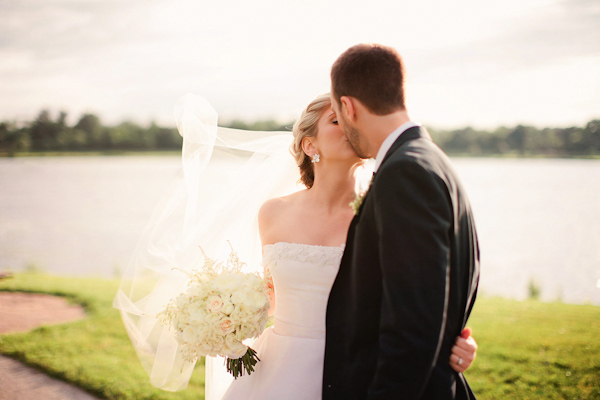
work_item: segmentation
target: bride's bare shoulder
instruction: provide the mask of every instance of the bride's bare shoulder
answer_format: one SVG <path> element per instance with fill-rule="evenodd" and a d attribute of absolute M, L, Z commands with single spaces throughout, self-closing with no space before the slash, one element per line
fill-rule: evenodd
<path fill-rule="evenodd" d="M 290 195 L 271 199 L 267 201 L 261 206 L 258 216 L 258 224 L 261 240 L 263 244 L 275 243 L 275 242 L 288 240 L 287 236 L 289 233 L 290 227 L 297 218 L 298 213 L 297 210 L 301 209 L 302 200 L 304 196 L 304 190 Z"/>
<path fill-rule="evenodd" d="M 304 194 L 304 190 L 286 196 L 269 199 L 262 205 L 259 211 L 259 223 L 261 221 L 268 222 L 269 220 L 278 219 L 283 214 L 289 213 L 298 203 Z"/>

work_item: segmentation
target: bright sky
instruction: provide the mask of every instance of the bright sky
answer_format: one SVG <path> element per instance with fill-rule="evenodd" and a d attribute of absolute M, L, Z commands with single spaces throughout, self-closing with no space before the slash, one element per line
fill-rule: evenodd
<path fill-rule="evenodd" d="M 471 0 L 343 0 L 0 0 L 0 119 L 32 119 L 43 107 L 55 114 L 64 109 L 74 120 L 83 112 L 97 113 L 105 123 L 115 123 L 127 118 L 143 123 L 152 120 L 173 126 L 172 108 L 179 97 L 189 92 L 207 97 L 224 121 L 237 117 L 248 120 L 274 118 L 284 121 L 295 119 L 312 98 L 329 90 L 329 69 L 334 60 L 348 47 L 359 42 L 377 42 L 393 46 L 404 56 L 408 74 L 408 110 L 413 119 L 437 128 L 472 126 L 484 128 L 521 123 L 543 126 L 581 125 L 600 116 L 600 0 L 515 0 L 493 1 Z"/>

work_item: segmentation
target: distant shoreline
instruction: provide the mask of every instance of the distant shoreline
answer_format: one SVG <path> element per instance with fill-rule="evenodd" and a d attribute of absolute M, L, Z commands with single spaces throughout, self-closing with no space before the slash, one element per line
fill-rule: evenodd
<path fill-rule="evenodd" d="M 0 158 L 17 158 L 40 157 L 75 157 L 98 156 L 181 156 L 181 150 L 159 150 L 137 151 L 113 150 L 105 150 L 103 151 L 51 151 L 29 152 L 16 152 L 12 153 L 6 152 L 0 152 Z M 600 160 L 600 154 L 586 155 L 563 155 L 537 154 L 518 154 L 514 153 L 492 154 L 449 153 L 447 153 L 449 157 L 472 158 L 495 158 L 518 159 L 585 159 Z"/>
<path fill-rule="evenodd" d="M 104 151 L 52 151 L 30 152 L 16 152 L 12 153 L 4 152 L 0 152 L 0 158 L 15 158 L 38 157 L 49 157 L 92 156 L 181 156 L 181 150 L 160 150 L 138 151 L 110 150 L 106 150 Z"/>

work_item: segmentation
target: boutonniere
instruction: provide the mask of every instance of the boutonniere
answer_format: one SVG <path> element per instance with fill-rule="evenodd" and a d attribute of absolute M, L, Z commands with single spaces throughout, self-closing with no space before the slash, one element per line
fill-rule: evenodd
<path fill-rule="evenodd" d="M 367 181 L 364 176 L 362 178 L 358 176 L 356 183 L 356 195 L 353 201 L 349 203 L 350 206 L 354 212 L 355 215 L 358 215 L 361 207 L 363 203 L 364 199 L 370 188 L 373 182 L 374 178 L 374 174 L 371 174 L 371 178 Z"/>
<path fill-rule="evenodd" d="M 355 199 L 351 202 L 349 204 L 353 211 L 355 215 L 358 215 L 360 209 L 362 205 L 366 192 L 362 192 L 364 193 L 356 194 Z"/>

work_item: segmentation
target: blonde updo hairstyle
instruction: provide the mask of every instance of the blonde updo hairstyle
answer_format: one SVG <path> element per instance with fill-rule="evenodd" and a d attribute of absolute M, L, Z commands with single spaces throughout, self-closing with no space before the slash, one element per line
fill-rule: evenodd
<path fill-rule="evenodd" d="M 318 122 L 324 112 L 331 104 L 330 98 L 329 94 L 323 94 L 313 100 L 302 113 L 300 117 L 293 126 L 293 134 L 294 140 L 290 148 L 290 151 L 294 157 L 300 170 L 300 180 L 307 188 L 311 188 L 314 182 L 314 173 L 313 164 L 310 157 L 306 155 L 302 147 L 303 138 L 316 137 L 318 132 Z"/>

